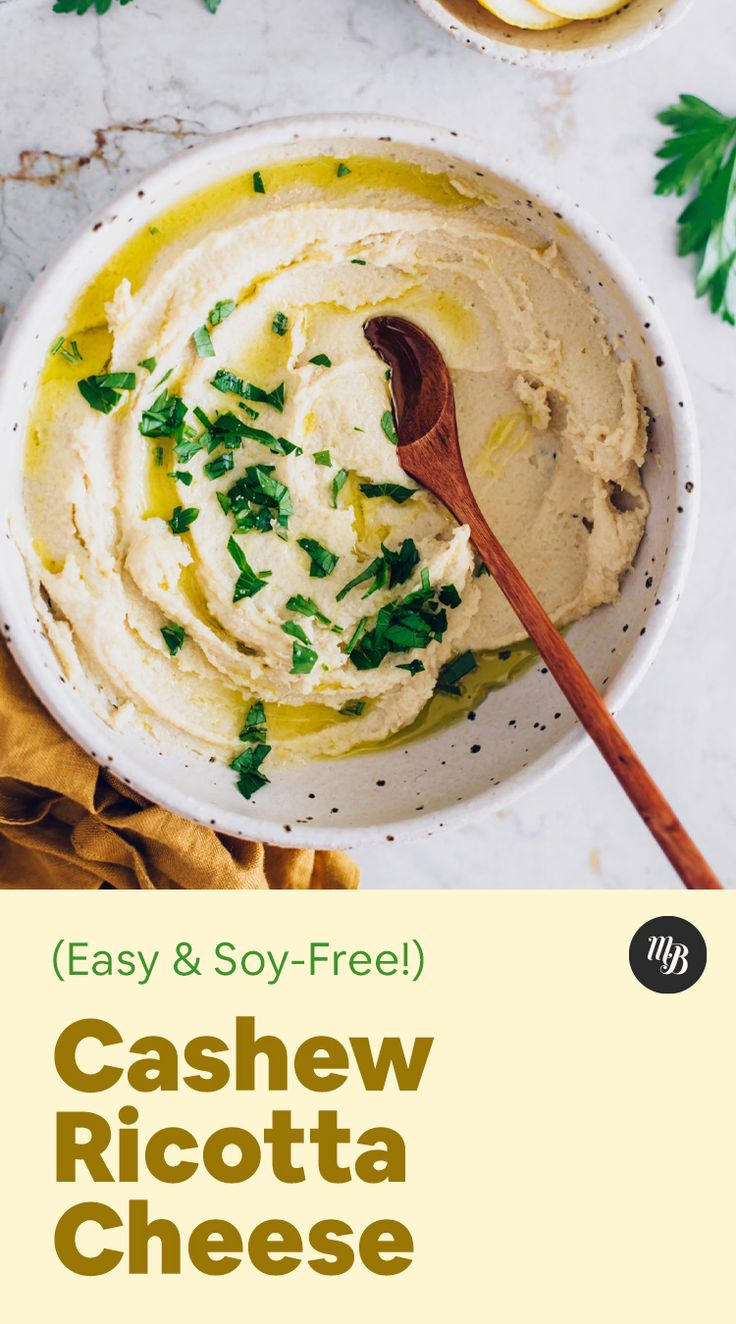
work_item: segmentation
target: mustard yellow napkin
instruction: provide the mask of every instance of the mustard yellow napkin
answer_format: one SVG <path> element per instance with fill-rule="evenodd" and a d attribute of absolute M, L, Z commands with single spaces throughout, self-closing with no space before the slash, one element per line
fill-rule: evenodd
<path fill-rule="evenodd" d="M 104 881 L 118 888 L 307 889 L 349 889 L 358 886 L 357 865 L 342 852 L 282 849 L 224 837 L 150 804 L 95 763 L 53 721 L 23 679 L 5 646 L 0 644 L 0 887 L 97 889 Z"/>

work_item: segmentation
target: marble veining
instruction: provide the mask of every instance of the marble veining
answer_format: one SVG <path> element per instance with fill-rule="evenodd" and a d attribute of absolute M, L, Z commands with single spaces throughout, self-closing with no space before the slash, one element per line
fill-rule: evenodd
<path fill-rule="evenodd" d="M 226 0 L 215 18 L 196 0 L 138 0 L 101 18 L 52 15 L 51 0 L 0 0 L 0 78 L 6 105 L 0 154 L 0 326 L 5 323 L 44 264 L 89 213 L 143 171 L 200 137 L 259 119 L 316 111 L 381 111 L 435 122 L 493 141 L 526 176 L 555 180 L 601 220 L 645 278 L 678 341 L 695 396 L 703 450 L 702 522 L 691 578 L 672 631 L 652 670 L 624 711 L 623 725 L 717 870 L 736 882 L 736 705 L 734 698 L 733 506 L 736 487 L 736 331 L 717 321 L 693 295 L 691 270 L 674 255 L 677 202 L 653 197 L 654 151 L 663 137 L 654 114 L 687 89 L 736 114 L 733 74 L 736 16 L 732 0 L 700 0 L 681 25 L 629 60 L 574 74 L 533 74 L 491 61 L 453 42 L 406 0 L 280 0 L 261 6 Z M 358 852 L 366 886 L 668 888 L 674 879 L 597 755 L 591 750 L 511 809 L 450 834 Z"/>

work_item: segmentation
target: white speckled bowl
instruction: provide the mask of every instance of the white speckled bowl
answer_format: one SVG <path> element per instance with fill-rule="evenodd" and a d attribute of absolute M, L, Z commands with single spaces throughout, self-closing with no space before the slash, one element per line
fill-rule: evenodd
<path fill-rule="evenodd" d="M 571 629 L 569 640 L 613 706 L 618 708 L 643 675 L 662 642 L 685 577 L 696 524 L 698 457 L 693 411 L 676 350 L 652 300 L 610 238 L 552 189 L 513 180 L 506 162 L 487 147 L 429 126 L 375 117 L 327 116 L 257 125 L 212 139 L 163 165 L 92 218 L 37 281 L 11 325 L 0 351 L 0 432 L 3 442 L 4 480 L 0 488 L 0 629 L 25 675 L 54 717 L 93 757 L 148 798 L 223 833 L 288 845 L 346 845 L 435 831 L 505 805 L 565 763 L 586 740 L 570 709 L 541 665 L 487 699 L 476 714 L 433 736 L 384 752 L 279 771 L 272 784 L 248 804 L 238 795 L 231 771 L 196 756 L 184 762 L 179 751 L 151 747 L 135 736 L 113 731 L 95 717 L 63 675 L 33 608 L 24 566 L 13 535 L 24 519 L 22 485 L 25 430 L 37 378 L 49 346 L 79 291 L 131 233 L 188 193 L 239 172 L 251 172 L 273 160 L 325 152 L 343 156 L 353 151 L 392 155 L 474 177 L 489 177 L 513 225 L 533 226 L 541 237 L 554 237 L 581 280 L 595 286 L 597 299 L 625 353 L 635 359 L 646 400 L 655 418 L 645 476 L 653 508 L 635 567 L 625 580 L 621 600 Z"/>
<path fill-rule="evenodd" d="M 527 31 L 503 22 L 474 0 L 413 0 L 426 15 L 460 41 L 500 61 L 526 67 L 551 71 L 573 70 L 627 55 L 641 48 L 685 15 L 695 0 L 633 0 L 618 12 L 597 20 L 576 21 L 560 28 L 541 31 Z"/>

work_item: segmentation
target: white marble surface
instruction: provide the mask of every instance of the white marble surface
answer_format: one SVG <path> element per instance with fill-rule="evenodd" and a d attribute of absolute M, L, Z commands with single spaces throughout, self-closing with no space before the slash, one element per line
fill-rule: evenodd
<path fill-rule="evenodd" d="M 663 135 L 653 116 L 683 91 L 697 93 L 736 115 L 736 7 L 731 0 L 700 0 L 680 27 L 631 60 L 572 76 L 527 74 L 465 50 L 436 28 L 407 0 L 225 0 L 212 18 L 198 0 L 138 0 L 103 17 L 54 16 L 51 0 L 0 0 L 0 83 L 5 108 L 0 156 L 0 310 L 6 319 L 42 265 L 81 219 L 131 178 L 186 142 L 257 119 L 309 111 L 376 110 L 429 120 L 493 139 L 518 160 L 525 176 L 551 170 L 565 188 L 603 221 L 645 278 L 678 339 L 696 398 L 703 447 L 703 518 L 692 575 L 672 633 L 650 674 L 623 714 L 623 724 L 714 864 L 732 884 L 736 882 L 736 621 L 734 586 L 736 579 L 736 331 L 720 323 L 693 297 L 691 271 L 673 252 L 677 203 L 652 196 L 653 153 Z M 440 838 L 358 852 L 367 886 L 668 888 L 674 878 L 595 753 L 588 749 L 575 763 L 511 810 Z"/>

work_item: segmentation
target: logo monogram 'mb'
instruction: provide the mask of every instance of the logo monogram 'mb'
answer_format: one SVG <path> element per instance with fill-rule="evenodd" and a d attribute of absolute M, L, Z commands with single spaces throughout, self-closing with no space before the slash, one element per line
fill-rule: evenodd
<path fill-rule="evenodd" d="M 689 968 L 688 959 L 689 948 L 682 943 L 676 942 L 671 935 L 667 936 L 656 936 L 650 936 L 647 959 L 657 963 L 662 974 L 667 975 L 684 975 Z"/>
<path fill-rule="evenodd" d="M 660 915 L 641 925 L 632 938 L 629 949 L 629 965 L 638 982 L 651 991 L 660 994 L 679 994 L 691 988 L 703 976 L 707 963 L 707 947 L 702 934 L 692 923 L 681 916 Z"/>

